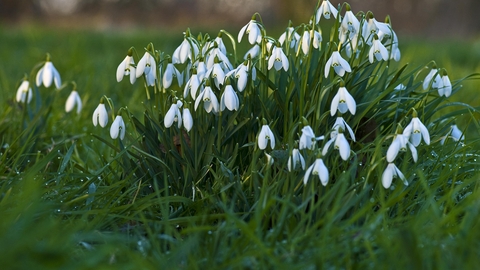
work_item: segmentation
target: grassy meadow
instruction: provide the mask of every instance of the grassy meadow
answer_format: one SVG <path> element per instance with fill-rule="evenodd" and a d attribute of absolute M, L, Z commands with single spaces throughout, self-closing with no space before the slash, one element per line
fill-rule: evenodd
<path fill-rule="evenodd" d="M 429 115 L 431 126 L 439 132 L 431 134 L 432 144 L 418 146 L 419 160 L 413 167 L 409 154 L 397 164 L 407 177 L 410 185 L 404 186 L 397 177 L 394 188 L 384 189 L 380 183 L 386 162 L 382 159 L 391 140 L 385 129 L 395 130 L 395 124 L 387 124 L 371 142 L 358 140 L 351 148 L 358 153 L 345 162 L 333 156 L 325 156 L 330 172 L 330 181 L 325 188 L 313 177 L 305 187 L 302 182 L 304 171 L 287 174 L 286 160 L 301 121 L 293 112 L 292 121 L 256 107 L 256 111 L 276 127 L 275 135 L 284 134 L 283 139 L 277 139 L 276 151 L 267 152 L 276 160 L 272 166 L 255 144 L 260 122 L 242 113 L 247 105 L 233 114 L 219 116 L 201 115 L 202 121 L 223 122 L 234 127 L 245 127 L 253 131 L 244 136 L 234 128 L 216 126 L 206 131 L 192 131 L 189 138 L 179 139 L 175 129 L 163 129 L 163 117 L 169 106 L 155 110 L 146 98 L 143 80 L 130 85 L 126 76 L 120 84 L 115 77 L 117 67 L 132 45 L 140 56 L 151 41 L 156 49 L 171 55 L 183 39 L 183 34 L 151 30 L 122 32 L 54 29 L 38 27 L 0 27 L 0 260 L 5 269 L 259 269 L 374 268 L 472 269 L 477 266 L 480 253 L 480 205 L 479 176 L 480 152 L 479 75 L 462 81 L 469 75 L 480 72 L 480 40 L 433 40 L 399 37 L 402 60 L 390 63 L 399 69 L 406 64 L 413 70 L 403 80 L 414 85 L 413 78 L 426 76 L 427 71 L 414 75 L 431 61 L 446 69 L 455 89 L 454 94 L 436 107 L 417 111 Z M 49 88 L 39 88 L 28 107 L 15 101 L 15 93 L 24 75 L 33 80 L 47 52 L 67 85 L 60 91 Z M 92 114 L 105 94 L 114 105 L 115 111 L 109 111 L 109 126 L 117 109 L 126 106 L 129 111 L 125 115 L 126 140 L 111 140 L 108 130 L 92 125 Z M 464 146 L 454 143 L 439 145 L 440 135 L 448 129 L 440 127 L 443 115 L 455 118 L 455 122 L 465 134 Z M 75 81 L 83 106 L 80 114 L 65 112 L 65 101 L 73 88 L 67 81 Z M 324 127 L 329 112 L 315 117 L 314 106 L 305 99 L 305 114 L 310 124 Z M 368 107 L 367 102 L 357 101 L 360 111 Z M 395 114 L 395 108 L 390 106 L 384 117 Z M 176 151 L 175 139 L 181 140 L 182 150 Z M 354 84 L 348 79 L 349 90 L 362 83 Z M 352 117 L 348 120 L 361 123 L 362 119 Z M 314 155 L 308 158 L 308 167 L 315 159 Z M 235 38 L 239 29 L 230 31 Z M 246 51 L 238 47 L 240 57 Z M 200 33 L 192 28 L 193 37 Z M 150 91 L 155 100 L 161 98 Z M 191 156 L 192 164 L 184 160 Z"/>

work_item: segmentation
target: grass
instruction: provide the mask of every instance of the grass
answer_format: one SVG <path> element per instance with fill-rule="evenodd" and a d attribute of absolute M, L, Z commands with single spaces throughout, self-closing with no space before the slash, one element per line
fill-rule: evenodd
<path fill-rule="evenodd" d="M 230 136 L 219 146 L 213 142 L 221 137 L 200 137 L 200 133 L 190 133 L 197 149 L 176 151 L 172 143 L 176 135 L 173 130 L 163 128 L 161 117 L 143 112 L 158 112 L 149 107 L 142 84 L 116 83 L 115 70 L 131 45 L 139 51 L 151 41 L 163 51 L 172 52 L 182 40 L 182 35 L 155 31 L 128 33 L 110 33 L 33 28 L 1 29 L 0 58 L 0 130 L 2 146 L 0 160 L 0 260 L 7 269 L 51 268 L 72 269 L 105 268 L 168 269 L 248 269 L 271 268 L 285 269 L 334 268 L 424 268 L 428 269 L 475 268 L 480 254 L 478 159 L 478 80 L 461 81 L 463 88 L 446 103 L 454 104 L 441 111 L 431 110 L 432 115 L 453 114 L 459 126 L 467 131 L 466 147 L 453 144 L 444 147 L 426 146 L 420 148 L 420 161 L 414 167 L 406 157 L 397 166 L 408 176 L 410 184 L 407 188 L 397 183 L 393 189 L 383 189 L 379 183 L 384 164 L 375 160 L 387 143 L 379 138 L 369 147 L 355 143 L 357 155 L 348 162 L 335 161 L 329 156 L 331 175 L 335 176 L 326 188 L 310 179 L 309 185 L 300 185 L 303 173 L 285 174 L 286 150 L 281 147 L 271 153 L 277 161 L 267 167 L 263 153 L 249 145 L 229 143 L 247 137 L 234 129 L 224 131 Z M 414 69 L 435 60 L 438 66 L 444 67 L 453 81 L 480 71 L 478 44 L 472 41 L 451 41 L 433 42 L 416 39 L 401 41 L 402 60 L 399 67 L 407 63 Z M 33 67 L 49 52 L 64 81 L 75 80 L 84 105 L 81 115 L 64 113 L 64 101 L 70 92 L 42 89 L 43 104 L 32 105 L 32 115 L 25 116 L 25 108 L 12 100 L 24 73 L 30 74 Z M 127 106 L 130 116 L 127 133 L 128 142 L 112 141 L 107 133 L 91 124 L 91 115 L 103 95 L 110 97 L 116 107 Z M 243 120 L 240 111 L 236 125 L 258 130 L 258 122 Z M 477 109 L 461 111 L 465 106 L 453 102 L 466 102 Z M 222 126 L 218 124 L 203 132 L 215 133 Z M 255 141 L 255 133 L 250 133 L 250 141 Z M 198 199 L 191 200 L 193 189 Z M 273 118 L 281 125 L 283 118 Z M 386 129 L 396 126 L 384 124 Z M 185 150 L 186 141 L 180 142 Z"/>

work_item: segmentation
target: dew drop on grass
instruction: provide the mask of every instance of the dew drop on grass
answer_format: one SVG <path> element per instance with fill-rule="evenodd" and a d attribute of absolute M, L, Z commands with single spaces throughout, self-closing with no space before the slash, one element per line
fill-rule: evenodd
<path fill-rule="evenodd" d="M 212 233 L 211 229 L 210 231 L 209 229 L 208 234 L 211 235 Z"/>

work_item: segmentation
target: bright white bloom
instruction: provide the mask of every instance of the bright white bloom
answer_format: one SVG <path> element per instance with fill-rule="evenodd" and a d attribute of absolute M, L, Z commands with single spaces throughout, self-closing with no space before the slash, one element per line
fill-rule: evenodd
<path fill-rule="evenodd" d="M 330 68 L 333 67 L 336 73 L 340 76 L 344 76 L 345 72 L 351 72 L 351 68 L 348 62 L 342 58 L 339 52 L 338 51 L 334 51 L 329 59 L 326 64 L 325 69 L 325 78 L 327 78 L 329 74 Z"/>
<path fill-rule="evenodd" d="M 451 126 L 449 132 L 443 137 L 442 138 L 440 142 L 443 145 L 445 142 L 446 138 L 450 138 L 454 140 L 455 141 L 462 141 L 464 140 L 464 136 L 461 130 L 455 124 Z"/>
<path fill-rule="evenodd" d="M 366 43 L 366 44 L 371 45 L 373 40 L 374 36 L 379 34 L 380 33 L 387 34 L 385 33 L 390 33 L 390 27 L 386 25 L 388 24 L 383 23 L 379 23 L 373 16 L 372 12 L 368 12 L 366 16 L 367 20 L 367 22 L 363 24 L 362 35 Z M 381 38 L 378 39 L 382 40 Z"/>
<path fill-rule="evenodd" d="M 255 15 L 246 25 L 242 27 L 238 35 L 238 42 L 240 43 L 244 34 L 248 35 L 248 37 L 249 43 L 253 45 L 253 44 L 258 43 L 260 42 L 262 37 L 261 30 L 259 25 L 255 19 Z"/>
<path fill-rule="evenodd" d="M 39 86 L 42 84 L 46 87 L 48 88 L 52 84 L 52 80 L 54 82 L 57 89 L 61 88 L 61 80 L 60 76 L 58 72 L 51 61 L 47 60 L 42 68 L 37 72 L 36 79 L 36 85 Z"/>
<path fill-rule="evenodd" d="M 305 185 L 308 182 L 310 175 L 318 176 L 323 186 L 326 186 L 328 182 L 329 178 L 329 173 L 322 159 L 321 158 L 317 158 L 315 162 L 308 168 L 305 174 L 303 181 Z"/>
<path fill-rule="evenodd" d="M 224 71 L 229 71 L 233 69 L 233 67 L 225 53 L 223 53 L 216 45 L 209 53 L 207 57 L 206 65 L 207 69 L 210 69 L 216 62 L 216 61 L 220 62 Z M 219 60 L 214 60 L 217 58 Z"/>
<path fill-rule="evenodd" d="M 338 13 L 338 11 L 328 0 L 324 0 L 321 5 L 318 9 L 316 13 L 316 22 L 318 23 L 320 20 L 322 16 L 322 14 L 325 19 L 330 19 L 330 15 L 333 15 L 334 18 L 336 18 Z"/>
<path fill-rule="evenodd" d="M 429 145 L 430 143 L 430 138 L 429 133 L 427 129 L 423 123 L 419 120 L 419 118 L 414 116 L 411 121 L 406 127 L 404 130 L 403 135 L 410 137 L 410 140 L 415 147 L 416 147 L 420 144 L 422 137 L 426 144 Z"/>
<path fill-rule="evenodd" d="M 155 84 L 155 80 L 157 79 L 157 69 L 156 62 L 154 58 L 149 52 L 145 52 L 144 56 L 142 57 L 138 63 L 136 71 L 136 77 L 138 78 L 144 74 L 145 74 L 147 82 L 147 85 L 152 86 Z"/>
<path fill-rule="evenodd" d="M 268 125 L 264 124 L 262 127 L 260 132 L 258 136 L 258 143 L 259 149 L 263 150 L 266 149 L 268 142 L 270 142 L 270 145 L 271 149 L 274 149 L 275 145 L 275 138 L 273 133 L 269 127 Z"/>
<path fill-rule="evenodd" d="M 197 90 L 198 90 L 200 85 L 200 81 L 198 77 L 196 69 L 195 70 L 194 68 L 193 73 L 190 78 L 187 82 L 184 88 L 184 98 L 186 98 L 190 92 L 192 99 L 195 99 L 196 97 Z"/>
<path fill-rule="evenodd" d="M 260 47 L 258 44 L 255 44 L 252 48 L 248 50 L 244 56 L 245 61 L 250 55 L 250 58 L 257 58 L 255 57 L 259 56 L 261 48 Z"/>
<path fill-rule="evenodd" d="M 197 75 L 200 82 L 204 79 L 208 70 L 204 61 L 199 61 L 197 65 Z"/>
<path fill-rule="evenodd" d="M 322 151 L 322 155 L 326 155 L 332 143 L 334 143 L 334 148 L 338 150 L 339 150 L 341 158 L 346 161 L 349 158 L 350 154 L 350 147 L 343 133 L 343 131 L 339 130 L 334 133 L 334 137 L 331 138 L 325 145 Z"/>
<path fill-rule="evenodd" d="M 385 60 L 383 61 L 387 61 L 389 57 L 388 51 L 383 44 L 379 41 L 377 37 L 375 37 L 373 41 L 372 45 L 369 51 L 369 59 L 370 63 L 373 63 L 374 62 L 374 58 L 378 61 Z"/>
<path fill-rule="evenodd" d="M 117 82 L 123 81 L 122 80 L 124 76 L 130 76 L 130 80 L 131 84 L 134 84 L 136 80 L 136 70 L 134 60 L 132 56 L 131 55 L 127 55 L 124 60 L 120 63 L 117 69 L 116 76 Z"/>
<path fill-rule="evenodd" d="M 304 126 L 302 129 L 302 133 L 299 142 L 299 149 L 308 149 L 313 150 L 315 147 L 315 143 L 317 140 L 313 131 L 311 127 L 309 126 Z M 318 139 L 323 139 L 323 137 L 319 137 Z"/>
<path fill-rule="evenodd" d="M 265 155 L 267 159 L 267 162 L 268 166 L 272 166 L 274 162 L 274 158 L 270 155 L 265 152 Z"/>
<path fill-rule="evenodd" d="M 390 24 L 379 22 L 376 23 L 381 26 L 379 28 L 378 34 L 379 40 L 384 40 L 382 39 L 386 38 L 385 45 L 391 45 L 390 59 L 394 59 L 395 61 L 399 61 L 401 57 L 401 53 L 398 46 L 398 38 L 396 34 L 391 27 Z"/>
<path fill-rule="evenodd" d="M 92 121 L 95 127 L 98 123 L 102 128 L 105 127 L 108 123 L 108 114 L 104 103 L 102 100 L 95 110 L 93 114 Z"/>
<path fill-rule="evenodd" d="M 220 86 L 224 84 L 225 77 L 225 73 L 220 64 L 220 63 L 216 62 L 207 72 L 206 77 L 210 77 L 214 79 L 214 82 L 218 89 L 222 87 Z"/>
<path fill-rule="evenodd" d="M 181 108 L 183 104 L 181 101 L 177 101 L 177 103 L 172 104 L 170 108 L 165 115 L 164 120 L 164 124 L 166 128 L 167 128 L 171 127 L 174 122 L 178 122 L 177 123 L 178 128 L 181 128 L 182 124 L 182 116 L 180 112 L 180 108 Z"/>
<path fill-rule="evenodd" d="M 286 30 L 279 38 L 278 40 L 282 46 L 286 41 L 290 41 L 290 48 L 292 48 L 296 47 L 297 44 L 301 37 L 300 36 L 291 25 L 286 29 Z"/>
<path fill-rule="evenodd" d="M 166 89 L 168 89 L 171 85 L 173 81 L 173 78 L 176 78 L 177 81 L 179 86 L 182 84 L 182 76 L 181 74 L 173 64 L 174 63 L 168 63 L 166 69 L 164 73 L 162 83 L 163 81 L 163 87 Z"/>
<path fill-rule="evenodd" d="M 305 161 L 299 150 L 295 148 L 294 150 L 293 148 L 292 155 L 288 158 L 287 165 L 288 169 L 291 173 L 292 169 L 294 170 L 299 166 L 301 166 L 302 169 L 305 169 Z"/>
<path fill-rule="evenodd" d="M 213 43 L 214 44 L 216 43 L 218 47 L 218 48 L 225 56 L 227 53 L 226 47 L 223 41 L 221 32 L 220 32 L 215 39 Z"/>
<path fill-rule="evenodd" d="M 77 91 L 75 90 L 73 90 L 67 99 L 65 106 L 65 110 L 67 113 L 73 110 L 73 109 L 76 104 L 77 108 L 77 114 L 79 114 L 82 108 L 82 102 L 80 97 Z"/>
<path fill-rule="evenodd" d="M 33 95 L 31 87 L 29 87 L 29 81 L 27 80 L 23 80 L 18 89 L 16 93 L 16 100 L 17 102 L 26 103 L 24 102 L 30 103 L 32 99 Z M 28 100 L 27 98 L 28 95 Z"/>
<path fill-rule="evenodd" d="M 283 51 L 281 47 L 274 46 L 272 50 L 272 52 L 268 60 L 268 67 L 269 71 L 273 66 L 277 71 L 283 68 L 286 72 L 288 70 L 289 66 L 289 62 L 287 57 Z"/>
<path fill-rule="evenodd" d="M 432 85 L 432 88 L 434 88 L 438 89 L 438 92 L 439 96 L 443 96 L 448 97 L 450 96 L 452 91 L 452 87 L 451 82 L 445 70 L 443 70 L 443 74 L 440 78 L 440 75 L 437 75 Z"/>
<path fill-rule="evenodd" d="M 239 101 L 238 97 L 233 88 L 230 84 L 227 84 L 223 93 L 221 97 L 220 104 L 220 111 L 224 111 L 226 107 L 230 111 L 236 110 L 234 111 L 238 110 L 239 106 Z"/>
<path fill-rule="evenodd" d="M 408 186 L 408 183 L 405 177 L 402 173 L 396 166 L 394 163 L 389 163 L 384 171 L 382 175 L 382 184 L 387 190 L 391 185 L 393 178 L 399 177 L 403 182 L 405 186 Z"/>
<path fill-rule="evenodd" d="M 189 109 L 188 108 L 184 108 L 183 111 L 183 124 L 186 130 L 189 131 L 192 129 L 193 125 L 193 119 Z"/>
<path fill-rule="evenodd" d="M 322 38 L 321 34 L 317 31 L 316 31 L 312 30 L 308 30 L 303 32 L 302 39 L 302 51 L 306 56 L 309 52 L 310 47 L 310 43 L 312 43 L 312 45 L 315 49 L 319 48 L 321 44 Z"/>
<path fill-rule="evenodd" d="M 356 36 L 358 36 L 359 32 L 360 23 L 358 19 L 356 17 L 351 10 L 350 6 L 347 3 L 346 7 L 346 11 L 347 10 L 343 19 L 339 30 L 340 32 L 340 42 L 343 44 L 346 40 L 347 42 L 347 38 L 351 40 Z"/>
<path fill-rule="evenodd" d="M 205 109 L 207 113 L 209 113 L 213 110 L 214 113 L 217 113 L 219 110 L 219 106 L 217 97 L 216 97 L 211 88 L 210 85 L 207 84 L 204 89 L 198 96 L 196 99 L 195 104 L 195 111 L 196 111 L 201 101 L 203 101 L 204 105 L 204 109 Z"/>
<path fill-rule="evenodd" d="M 356 103 L 354 99 L 350 94 L 347 89 L 343 86 L 341 86 L 338 91 L 337 93 L 332 100 L 330 112 L 332 117 L 336 112 L 338 110 L 342 114 L 348 111 L 353 115 L 355 115 L 356 111 Z"/>
<path fill-rule="evenodd" d="M 110 135 L 112 139 L 115 139 L 119 137 L 122 141 L 124 139 L 125 133 L 125 124 L 123 119 L 121 115 L 117 115 L 114 121 L 111 126 L 110 131 Z"/>
<path fill-rule="evenodd" d="M 331 137 L 333 137 L 341 131 L 339 130 L 344 130 L 342 131 L 348 130 L 349 134 L 353 141 L 356 141 L 354 132 L 353 131 L 349 125 L 346 122 L 343 117 L 337 117 L 337 118 L 333 126 L 333 130 L 331 134 Z"/>
<path fill-rule="evenodd" d="M 407 87 L 403 84 L 401 83 L 395 87 L 394 90 L 401 91 L 402 90 L 406 90 Z"/>
<path fill-rule="evenodd" d="M 399 151 L 406 151 L 407 146 L 408 146 L 412 154 L 412 155 L 414 162 L 416 162 L 418 158 L 417 151 L 413 144 L 409 142 L 408 137 L 402 134 L 396 134 L 394 139 L 392 143 L 387 150 L 386 159 L 389 163 L 393 162 L 398 154 Z"/>
<path fill-rule="evenodd" d="M 438 85 L 441 78 L 439 74 L 439 70 L 437 69 L 435 65 L 434 65 L 424 80 L 423 85 L 423 89 L 426 90 L 427 90 L 433 78 L 434 82 L 431 84 L 434 85 Z"/>
<path fill-rule="evenodd" d="M 193 63 L 193 61 L 197 56 L 199 53 L 199 49 L 197 44 L 195 40 L 189 36 L 189 33 L 187 33 L 184 39 L 180 45 L 176 48 L 172 56 L 172 62 L 175 64 L 181 63 L 181 64 L 185 63 L 187 59 L 190 59 Z"/>

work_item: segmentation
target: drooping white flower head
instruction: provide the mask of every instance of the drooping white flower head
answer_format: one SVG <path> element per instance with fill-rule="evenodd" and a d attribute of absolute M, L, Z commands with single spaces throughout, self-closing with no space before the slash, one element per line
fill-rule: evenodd
<path fill-rule="evenodd" d="M 157 68 L 155 58 L 147 51 L 139 61 L 136 70 L 136 77 L 138 78 L 144 74 L 145 74 L 147 83 L 147 85 L 152 86 L 155 84 L 155 80 L 157 79 Z M 151 48 L 150 44 L 147 48 Z"/>
<path fill-rule="evenodd" d="M 177 103 L 172 104 L 170 108 L 165 115 L 164 120 L 164 124 L 166 128 L 167 128 L 171 127 L 174 122 L 178 122 L 177 123 L 178 128 L 181 128 L 182 124 L 182 116 L 180 112 L 180 108 L 182 107 L 183 103 L 179 100 L 178 99 Z"/>
<path fill-rule="evenodd" d="M 376 35 L 375 36 L 372 45 L 369 51 L 369 59 L 370 63 L 373 63 L 375 58 L 378 62 L 382 60 L 387 61 L 389 58 L 388 50 L 386 48 L 380 41 Z"/>
<path fill-rule="evenodd" d="M 342 20 L 340 30 L 341 36 L 347 36 L 351 39 L 353 36 L 358 35 L 359 31 L 360 23 L 353 12 L 352 13 L 351 8 L 349 4 L 346 4 L 346 10 L 344 18 Z"/>
<path fill-rule="evenodd" d="M 132 49 L 129 49 L 127 55 L 123 61 L 121 62 L 117 68 L 116 76 L 117 82 L 123 81 L 122 80 L 124 76 L 130 76 L 130 80 L 131 84 L 134 84 L 136 80 L 136 69 L 134 60 L 132 56 Z"/>
<path fill-rule="evenodd" d="M 102 128 L 105 127 L 108 123 L 108 114 L 104 102 L 103 98 L 102 98 L 99 105 L 97 107 L 94 112 L 92 117 L 92 121 L 95 127 L 98 123 Z"/>
<path fill-rule="evenodd" d="M 289 62 L 287 57 L 283 51 L 281 47 L 274 46 L 268 60 L 268 67 L 269 71 L 273 66 L 277 71 L 283 68 L 286 72 L 288 70 L 289 66 Z"/>
<path fill-rule="evenodd" d="M 220 63 L 222 68 L 225 72 L 227 72 L 233 69 L 233 67 L 228 58 L 226 54 L 221 51 L 216 43 L 214 43 L 215 47 L 209 51 L 209 52 L 206 59 L 206 63 L 207 69 L 211 69 L 214 64 L 216 63 Z M 215 59 L 218 58 L 217 60 Z"/>
<path fill-rule="evenodd" d="M 187 58 L 188 59 L 193 62 L 195 60 L 199 53 L 199 48 L 197 43 L 195 39 L 191 37 L 190 38 L 190 33 L 188 29 L 184 34 L 185 34 L 184 40 L 182 42 L 175 50 L 172 56 L 172 60 L 173 64 L 178 64 L 178 63 L 182 64 L 186 62 Z"/>
<path fill-rule="evenodd" d="M 442 137 L 441 142 L 440 140 L 441 145 L 444 145 L 445 141 L 447 138 L 452 139 L 457 142 L 458 141 L 463 141 L 465 138 L 463 132 L 458 128 L 456 124 L 452 124 L 454 125 L 451 125 L 450 129 L 446 135 Z"/>
<path fill-rule="evenodd" d="M 29 85 L 29 81 L 25 79 L 24 79 L 20 85 L 16 93 L 16 100 L 17 102 L 26 103 L 24 102 L 30 103 L 32 99 L 33 95 L 31 87 Z M 28 95 L 28 99 L 27 97 Z"/>
<path fill-rule="evenodd" d="M 208 114 L 209 113 L 213 110 L 214 113 L 217 113 L 219 110 L 219 105 L 217 97 L 216 97 L 211 88 L 207 79 L 207 83 L 205 87 L 201 93 L 200 93 L 196 99 L 195 104 L 195 111 L 196 111 L 201 101 L 203 101 L 204 107 L 204 108 Z"/>
<path fill-rule="evenodd" d="M 270 128 L 267 124 L 264 124 L 262 127 L 260 132 L 258 136 L 258 143 L 259 149 L 263 150 L 266 149 L 269 141 L 271 149 L 274 149 L 275 145 L 275 138 L 273 133 Z"/>
<path fill-rule="evenodd" d="M 390 188 L 393 178 L 397 178 L 396 177 L 400 178 L 403 182 L 405 186 L 408 186 L 408 183 L 405 177 L 402 172 L 398 169 L 394 163 L 389 163 L 384 171 L 382 175 L 382 184 L 385 189 L 386 189 Z"/>
<path fill-rule="evenodd" d="M 325 78 L 327 78 L 329 74 L 331 66 L 332 67 L 333 67 L 335 71 L 339 76 L 343 77 L 346 71 L 347 72 L 351 72 L 351 68 L 348 62 L 344 59 L 343 59 L 338 51 L 334 51 L 331 56 L 327 62 L 325 66 Z"/>
<path fill-rule="evenodd" d="M 241 29 L 238 35 L 238 42 L 240 43 L 244 34 L 248 35 L 248 40 L 250 44 L 260 43 L 261 41 L 262 35 L 261 31 L 260 26 L 256 20 L 254 15 L 253 15 L 251 20 L 244 26 Z"/>
<path fill-rule="evenodd" d="M 192 74 L 190 78 L 187 82 L 184 88 L 184 98 L 186 98 L 190 92 L 192 99 L 194 99 L 195 101 L 197 90 L 199 89 L 200 85 L 200 81 L 197 74 L 197 70 L 194 68 L 192 72 Z"/>
<path fill-rule="evenodd" d="M 315 162 L 308 168 L 305 174 L 303 181 L 305 185 L 307 184 L 310 177 L 310 175 L 318 176 L 318 177 L 321 182 L 323 186 L 326 186 L 328 182 L 329 178 L 329 174 L 328 170 L 323 161 L 321 158 L 317 158 Z"/>
<path fill-rule="evenodd" d="M 452 85 L 447 73 L 445 69 L 442 69 L 441 74 L 442 72 L 442 74 L 441 78 L 439 74 L 438 74 L 432 85 L 432 88 L 436 88 L 438 91 L 439 96 L 443 96 L 448 97 L 451 95 L 452 89 Z"/>
<path fill-rule="evenodd" d="M 120 138 L 122 140 L 124 139 L 125 133 L 125 124 L 123 119 L 121 115 L 117 115 L 114 121 L 111 126 L 110 131 L 110 135 L 112 139 Z"/>
<path fill-rule="evenodd" d="M 181 86 L 183 82 L 183 78 L 181 74 L 178 70 L 173 64 L 174 63 L 169 62 L 167 65 L 167 66 L 163 75 L 163 81 L 162 79 L 163 87 L 166 89 L 168 89 L 172 84 L 174 78 L 176 79 L 179 86 Z"/>
<path fill-rule="evenodd" d="M 333 15 L 334 18 L 336 18 L 338 13 L 338 11 L 328 0 L 324 0 L 320 6 L 317 10 L 315 18 L 317 23 L 319 22 L 322 16 L 326 19 L 330 19 L 330 15 Z"/>
<path fill-rule="evenodd" d="M 184 108 L 183 111 L 183 124 L 186 130 L 189 131 L 192 129 L 193 125 L 193 119 L 190 110 L 188 108 Z"/>
<path fill-rule="evenodd" d="M 47 88 L 51 86 L 53 80 L 57 89 L 60 89 L 61 85 L 61 80 L 60 76 L 58 72 L 51 61 L 49 59 L 49 55 L 47 55 L 47 59 L 43 67 L 38 70 L 36 77 L 36 85 L 39 86 L 42 84 Z"/>
<path fill-rule="evenodd" d="M 302 127 L 302 133 L 299 142 L 299 149 L 308 149 L 313 150 L 315 147 L 315 143 L 317 139 L 312 129 L 309 125 Z"/>
<path fill-rule="evenodd" d="M 390 59 L 394 59 L 395 61 L 399 61 L 401 57 L 401 51 L 400 53 L 398 38 L 395 32 L 392 28 L 389 22 L 391 20 L 387 16 L 386 23 L 378 22 L 377 21 L 377 25 L 379 25 L 379 30 L 377 34 L 378 34 L 379 40 L 383 40 L 385 39 L 387 40 L 383 43 L 386 45 L 390 45 Z"/>
<path fill-rule="evenodd" d="M 386 159 L 390 164 L 394 161 L 397 156 L 399 151 L 406 151 L 407 145 L 410 150 L 412 154 L 412 157 L 415 163 L 417 161 L 418 157 L 417 151 L 413 144 L 409 142 L 408 137 L 402 134 L 396 134 L 394 139 L 389 147 L 387 151 L 386 158 Z"/>
<path fill-rule="evenodd" d="M 310 48 L 310 44 L 312 44 L 313 48 L 318 49 L 320 46 L 322 39 L 321 33 L 312 29 L 310 30 L 305 30 L 302 36 L 302 40 L 301 42 L 302 46 L 302 50 L 305 55 L 308 55 Z"/>
<path fill-rule="evenodd" d="M 439 71 L 436 66 L 435 63 L 432 68 L 427 75 L 424 80 L 423 85 L 423 89 L 426 90 L 427 90 L 430 85 L 431 81 L 432 83 L 432 85 L 438 85 L 438 84 L 441 79 L 441 78 L 439 75 Z M 432 79 L 433 80 L 435 81 L 432 82 Z"/>
<path fill-rule="evenodd" d="M 344 130 L 342 131 L 348 130 L 349 134 L 351 138 L 354 142 L 356 141 L 354 132 L 353 131 L 349 125 L 346 122 L 343 117 L 337 117 L 337 118 L 333 126 L 333 130 L 331 133 L 331 137 L 333 137 L 341 131 L 339 130 Z"/>
<path fill-rule="evenodd" d="M 65 110 L 68 114 L 68 112 L 72 111 L 75 106 L 77 107 L 77 113 L 78 115 L 81 111 L 82 107 L 82 102 L 80 97 L 77 91 L 75 90 L 73 90 L 70 94 L 66 101 L 65 108 Z"/>
<path fill-rule="evenodd" d="M 239 101 L 238 97 L 230 83 L 227 83 L 227 84 L 223 93 L 221 97 L 220 104 L 220 111 L 224 111 L 226 107 L 230 111 L 236 110 L 234 111 L 238 110 L 239 106 Z"/>
<path fill-rule="evenodd" d="M 259 45 L 257 44 L 256 44 L 246 52 L 244 56 L 245 61 L 250 56 L 251 59 L 255 58 L 260 55 L 260 51 L 261 49 Z"/>
<path fill-rule="evenodd" d="M 220 64 L 218 61 L 217 57 L 216 60 L 216 61 L 212 67 L 208 69 L 206 76 L 206 77 L 210 77 L 213 78 L 214 82 L 217 87 L 217 88 L 221 88 L 221 85 L 223 85 L 225 80 L 225 73 Z"/>
<path fill-rule="evenodd" d="M 412 143 L 416 148 L 420 143 L 422 138 L 428 146 L 430 143 L 430 138 L 429 133 L 426 127 L 425 126 L 419 119 L 416 115 L 415 111 L 411 121 L 405 128 L 402 134 L 408 137 L 409 137 Z"/>
<path fill-rule="evenodd" d="M 265 152 L 265 155 L 267 159 L 267 164 L 268 166 L 272 166 L 274 162 L 274 158 L 269 154 Z"/>
<path fill-rule="evenodd" d="M 350 156 L 350 147 L 344 135 L 343 130 L 339 129 L 338 131 L 331 132 L 335 135 L 331 137 L 331 138 L 325 145 L 322 151 L 322 155 L 326 155 L 331 145 L 334 144 L 334 148 L 338 150 L 342 159 L 346 161 Z"/>
<path fill-rule="evenodd" d="M 342 82 L 340 85 L 341 85 L 337 93 L 332 100 L 330 112 L 331 116 L 332 116 L 338 111 L 343 114 L 343 113 L 347 112 L 347 109 L 353 115 L 355 115 L 356 111 L 356 103 L 354 99 L 348 91 L 344 86 Z"/>
<path fill-rule="evenodd" d="M 291 156 L 289 156 L 287 163 L 287 165 L 289 172 L 296 169 L 299 165 L 303 169 L 305 169 L 305 161 L 303 157 L 298 149 L 294 148 L 292 152 Z"/>
<path fill-rule="evenodd" d="M 281 45 L 283 46 L 284 43 L 289 41 L 290 43 L 290 48 L 296 48 L 296 46 L 298 43 L 301 37 L 300 36 L 295 30 L 292 23 L 290 21 L 289 26 L 290 27 L 287 27 L 285 32 L 281 34 L 281 35 L 278 40 Z"/>
<path fill-rule="evenodd" d="M 373 40 L 374 36 L 380 34 L 378 33 L 386 34 L 391 32 L 389 27 L 384 23 L 380 23 L 374 18 L 373 13 L 369 11 L 369 12 L 365 15 L 366 21 L 363 25 L 362 33 L 362 37 L 364 38 L 366 44 L 371 45 Z M 379 38 L 380 41 L 383 38 Z"/>

